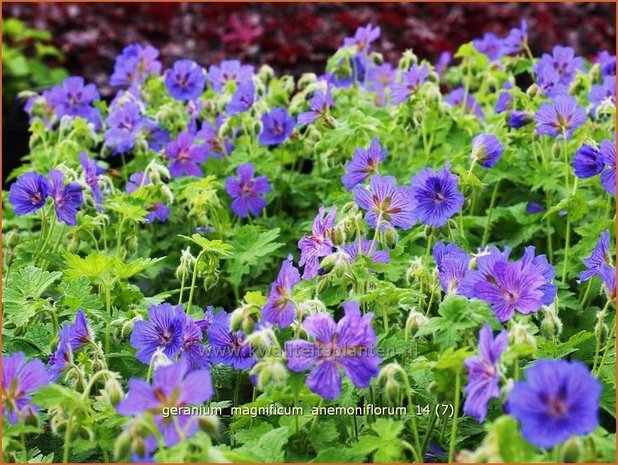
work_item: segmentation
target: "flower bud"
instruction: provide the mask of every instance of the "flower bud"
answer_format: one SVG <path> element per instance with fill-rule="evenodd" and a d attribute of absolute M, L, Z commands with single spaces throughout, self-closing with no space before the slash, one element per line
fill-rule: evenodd
<path fill-rule="evenodd" d="M 552 339 L 560 334 L 561 334 L 563 326 L 561 321 L 556 314 L 555 311 L 546 311 L 540 326 L 541 330 L 541 334 L 547 339 Z"/>
<path fill-rule="evenodd" d="M 137 456 L 141 457 L 145 456 L 146 452 L 146 445 L 144 439 L 138 436 L 137 436 L 132 439 L 131 444 L 131 448 L 130 448 L 132 453 L 137 455 Z"/>
<path fill-rule="evenodd" d="M 418 57 L 414 54 L 412 50 L 408 49 L 408 50 L 404 51 L 398 65 L 398 68 L 403 71 L 408 71 L 410 67 L 414 64 L 418 63 Z"/>
<path fill-rule="evenodd" d="M 7 235 L 6 242 L 8 247 L 12 249 L 13 248 L 18 244 L 19 240 L 19 235 L 16 229 L 10 231 Z"/>
<path fill-rule="evenodd" d="M 424 273 L 425 267 L 422 262 L 422 257 L 416 257 L 415 259 L 411 260 L 410 265 L 406 273 L 406 279 L 409 285 L 412 285 L 421 274 Z"/>
<path fill-rule="evenodd" d="M 219 278 L 219 273 L 217 272 L 213 272 L 206 275 L 203 281 L 203 286 L 206 292 L 213 288 L 218 284 Z"/>
<path fill-rule="evenodd" d="M 575 463 L 580 462 L 584 449 L 582 439 L 576 436 L 571 436 L 563 445 L 561 451 L 560 457 L 560 461 L 564 463 Z"/>
<path fill-rule="evenodd" d="M 120 335 L 123 340 L 128 340 L 130 337 L 132 333 L 134 324 L 135 323 L 135 319 L 130 319 L 132 320 L 128 320 L 123 323 L 121 328 Z"/>
<path fill-rule="evenodd" d="M 317 82 L 317 77 L 315 73 L 303 73 L 300 77 L 297 82 L 297 86 L 299 90 L 304 90 L 308 88 L 308 86 Z"/>
<path fill-rule="evenodd" d="M 213 415 L 209 415 L 207 416 L 200 416 L 198 419 L 198 424 L 200 429 L 206 433 L 212 436 L 217 434 L 219 430 L 220 426 L 220 422 L 219 418 Z"/>
<path fill-rule="evenodd" d="M 87 427 L 83 425 L 80 425 L 78 429 L 78 434 L 80 438 L 89 441 L 93 441 L 94 437 L 94 434 L 91 428 Z"/>
<path fill-rule="evenodd" d="M 607 337 L 609 332 L 608 327 L 601 319 L 597 319 L 594 330 L 595 337 L 601 342 L 605 341 Z"/>
<path fill-rule="evenodd" d="M 237 331 L 241 328 L 242 322 L 244 318 L 244 312 L 245 308 L 244 306 L 236 309 L 231 313 L 230 318 L 230 329 L 233 331 Z"/>
<path fill-rule="evenodd" d="M 428 318 L 420 312 L 416 310 L 412 310 L 409 314 L 405 326 L 405 334 L 409 336 L 409 335 L 413 335 L 423 326 L 429 322 Z"/>
<path fill-rule="evenodd" d="M 117 438 L 114 444 L 113 454 L 115 458 L 119 461 L 129 456 L 131 450 L 132 438 L 128 432 L 122 432 Z"/>
<path fill-rule="evenodd" d="M 325 291 L 329 286 L 330 285 L 329 280 L 327 277 L 318 277 L 318 280 L 316 286 L 316 290 L 318 294 L 319 294 Z"/>
<path fill-rule="evenodd" d="M 516 345 L 527 346 L 534 350 L 537 348 L 536 339 L 529 330 L 529 326 L 525 323 L 513 322 L 511 329 L 509 332 L 509 344 Z"/>
<path fill-rule="evenodd" d="M 334 269 L 338 262 L 337 258 L 335 254 L 330 254 L 322 259 L 320 263 L 320 268 L 321 268 L 327 273 L 328 273 Z"/>
<path fill-rule="evenodd" d="M 333 243 L 338 246 L 343 244 L 346 240 L 346 234 L 343 225 L 339 225 L 331 229 L 331 233 L 330 233 Z"/>
<path fill-rule="evenodd" d="M 323 313 L 327 311 L 327 309 L 324 303 L 318 299 L 310 299 L 304 301 L 299 304 L 300 310 L 303 316 L 308 316 L 319 313 Z"/>
<path fill-rule="evenodd" d="M 265 84 L 268 85 L 268 84 L 272 79 L 275 75 L 273 68 L 268 65 L 264 64 L 259 68 L 258 72 L 258 76 L 261 81 Z"/>
<path fill-rule="evenodd" d="M 114 378 L 108 377 L 104 388 L 104 392 L 111 405 L 115 406 L 123 399 L 124 395 L 122 388 L 119 382 Z"/>
<path fill-rule="evenodd" d="M 388 227 L 385 232 L 384 235 L 384 239 L 386 244 L 390 249 L 394 249 L 396 246 L 399 240 L 399 236 L 395 229 L 391 227 Z"/>
<path fill-rule="evenodd" d="M 76 234 L 74 234 L 71 239 L 71 240 L 67 246 L 66 250 L 71 253 L 76 253 L 79 249 L 80 244 L 80 240 Z"/>
<path fill-rule="evenodd" d="M 527 89 L 526 93 L 529 97 L 534 98 L 540 91 L 540 90 L 537 84 L 535 83 L 534 83 Z"/>

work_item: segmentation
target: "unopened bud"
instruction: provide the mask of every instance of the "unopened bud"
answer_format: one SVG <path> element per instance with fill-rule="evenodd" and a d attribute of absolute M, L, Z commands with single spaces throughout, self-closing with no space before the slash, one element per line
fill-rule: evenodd
<path fill-rule="evenodd" d="M 334 244 L 338 246 L 342 244 L 346 241 L 346 234 L 343 225 L 342 225 L 332 228 L 331 233 L 331 238 Z"/>
<path fill-rule="evenodd" d="M 205 290 L 207 291 L 215 287 L 217 284 L 219 280 L 219 275 L 217 272 L 213 272 L 206 275 L 203 281 L 203 285 Z"/>
<path fill-rule="evenodd" d="M 244 317 L 244 307 L 241 307 L 236 309 L 231 313 L 230 318 L 230 329 L 233 331 L 238 331 L 241 327 Z"/>
<path fill-rule="evenodd" d="M 322 259 L 320 263 L 320 268 L 321 268 L 327 273 L 328 273 L 333 270 L 337 263 L 337 259 L 335 255 L 336 254 L 331 254 Z"/>
<path fill-rule="evenodd" d="M 114 378 L 108 378 L 105 384 L 104 390 L 105 394 L 111 405 L 116 406 L 123 398 L 124 394 L 121 386 L 119 382 Z"/>
<path fill-rule="evenodd" d="M 198 424 L 200 429 L 206 433 L 212 436 L 217 434 L 219 430 L 220 426 L 220 422 L 219 418 L 213 415 L 207 416 L 200 416 L 198 419 Z"/>
<path fill-rule="evenodd" d="M 122 432 L 117 438 L 114 444 L 113 454 L 115 458 L 119 461 L 129 456 L 131 449 L 132 440 L 130 435 L 126 432 Z"/>
<path fill-rule="evenodd" d="M 78 429 L 78 434 L 80 438 L 88 441 L 92 441 L 94 438 L 94 434 L 91 428 L 87 427 L 83 425 L 80 425 Z"/>
<path fill-rule="evenodd" d="M 405 326 L 405 333 L 412 336 L 423 326 L 428 323 L 428 319 L 425 315 L 418 311 L 412 310 L 409 314 Z"/>
<path fill-rule="evenodd" d="M 385 232 L 384 235 L 384 239 L 386 244 L 390 249 L 394 249 L 396 246 L 399 240 L 399 236 L 395 229 L 391 227 L 388 227 Z"/>
<path fill-rule="evenodd" d="M 146 445 L 144 439 L 138 436 L 137 436 L 132 439 L 131 444 L 131 452 L 139 457 L 142 457 L 146 455 Z"/>
<path fill-rule="evenodd" d="M 540 90 L 537 84 L 535 83 L 534 83 L 527 89 L 526 93 L 528 96 L 532 98 L 536 96 L 540 91 Z"/>
<path fill-rule="evenodd" d="M 19 240 L 19 235 L 17 231 L 15 230 L 11 230 L 7 235 L 6 242 L 8 247 L 12 249 L 13 248 L 18 244 Z"/>
<path fill-rule="evenodd" d="M 560 461 L 564 463 L 576 463 L 580 461 L 584 449 L 583 444 L 581 437 L 573 436 L 567 440 L 562 447 L 560 456 L 561 460 Z"/>
<path fill-rule="evenodd" d="M 125 340 L 129 339 L 132 333 L 135 321 L 136 320 L 133 319 L 125 321 L 122 325 L 120 335 L 123 340 Z"/>
<path fill-rule="evenodd" d="M 261 81 L 265 84 L 268 85 L 268 84 L 272 79 L 275 75 L 273 68 L 268 65 L 265 64 L 260 67 L 258 72 L 258 76 Z"/>
<path fill-rule="evenodd" d="M 414 54 L 412 50 L 408 49 L 403 53 L 398 65 L 399 69 L 403 71 L 408 71 L 410 67 L 414 64 L 418 63 L 418 57 Z"/>

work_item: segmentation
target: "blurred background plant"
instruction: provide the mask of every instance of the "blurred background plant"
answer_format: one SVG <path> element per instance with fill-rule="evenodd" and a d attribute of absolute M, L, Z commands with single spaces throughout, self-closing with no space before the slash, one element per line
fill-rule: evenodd
<path fill-rule="evenodd" d="M 66 70 L 58 65 L 64 60 L 64 56 L 60 50 L 51 44 L 52 35 L 47 31 L 34 29 L 27 26 L 23 21 L 14 18 L 10 18 L 3 22 L 2 35 L 2 65 L 3 103 L 11 103 L 20 91 L 27 90 L 40 90 L 61 82 L 68 74 Z"/>
<path fill-rule="evenodd" d="M 255 65 L 268 64 L 279 74 L 299 75 L 304 72 L 322 72 L 326 61 L 346 36 L 353 35 L 356 28 L 370 22 L 381 27 L 381 36 L 375 47 L 383 53 L 385 60 L 396 63 L 404 50 L 412 48 L 417 56 L 434 60 L 444 51 L 454 52 L 458 46 L 488 32 L 504 35 L 524 19 L 528 22 L 529 45 L 535 56 L 548 51 L 556 44 L 573 46 L 578 55 L 589 57 L 604 49 L 613 51 L 615 47 L 615 4 L 609 3 L 390 3 L 204 3 L 3 3 L 2 8 L 3 17 L 23 20 L 28 26 L 47 31 L 52 44 L 65 56 L 64 64 L 71 74 L 83 76 L 87 82 L 95 82 L 103 98 L 109 98 L 113 92 L 107 81 L 116 56 L 126 44 L 148 42 L 159 49 L 165 67 L 178 58 L 190 58 L 206 66 L 233 57 Z M 3 83 L 8 99 L 3 99 L 4 120 L 3 129 L 3 173 L 8 173 L 28 150 L 27 116 L 7 92 L 7 84 L 3 75 Z M 20 111 L 8 109 L 7 102 Z"/>

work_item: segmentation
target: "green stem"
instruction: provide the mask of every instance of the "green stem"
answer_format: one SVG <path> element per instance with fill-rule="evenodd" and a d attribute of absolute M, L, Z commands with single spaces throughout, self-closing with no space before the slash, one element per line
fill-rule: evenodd
<path fill-rule="evenodd" d="M 406 373 L 402 369 L 402 376 L 404 383 L 404 387 L 406 390 L 406 396 L 408 405 L 408 409 L 412 409 L 412 413 L 410 417 L 410 427 L 412 431 L 415 446 L 414 451 L 415 458 L 418 463 L 422 463 L 423 456 L 421 451 L 421 447 L 420 440 L 418 432 L 418 428 L 416 420 L 416 413 L 414 410 L 414 406 L 411 387 Z"/>
<path fill-rule="evenodd" d="M 182 299 L 184 291 L 184 287 L 186 275 L 186 262 L 183 266 L 181 277 L 181 285 L 179 295 L 178 305 L 182 304 Z"/>
<path fill-rule="evenodd" d="M 453 463 L 454 459 L 456 437 L 460 398 L 460 375 L 459 370 L 456 374 L 455 387 L 455 396 L 454 415 L 453 422 L 451 428 L 451 433 L 448 458 L 449 463 Z"/>
<path fill-rule="evenodd" d="M 105 351 L 108 355 L 110 348 L 111 324 L 112 313 L 111 308 L 111 295 L 110 290 L 108 285 L 105 285 L 105 295 L 107 316 L 108 316 L 106 323 L 105 336 Z"/>
<path fill-rule="evenodd" d="M 485 246 L 489 235 L 492 213 L 494 208 L 500 181 L 497 181 L 493 190 L 491 198 L 490 203 L 488 214 L 484 231 L 482 238 L 481 246 Z"/>
<path fill-rule="evenodd" d="M 432 408 L 430 413 L 429 422 L 426 435 L 423 442 L 421 453 L 421 457 L 424 458 L 432 435 L 435 424 L 437 419 L 436 408 Z"/>
<path fill-rule="evenodd" d="M 73 410 L 71 410 L 68 417 L 67 421 L 64 441 L 63 454 L 63 463 L 68 463 L 70 448 L 71 443 L 72 425 Z"/>
<path fill-rule="evenodd" d="M 597 331 L 596 337 L 595 352 L 592 370 L 591 370 L 593 374 L 597 367 L 598 363 L 598 359 L 600 352 L 602 332 L 603 323 L 608 309 L 612 301 L 608 299 L 607 303 L 605 305 L 601 311 L 598 316 L 598 325 L 601 330 Z M 608 342 L 610 339 L 608 336 Z"/>
<path fill-rule="evenodd" d="M 198 255 L 195 262 L 191 284 L 189 298 L 186 311 L 189 312 L 191 307 L 193 298 L 198 268 L 198 264 L 200 260 L 204 253 L 203 249 Z"/>
<path fill-rule="evenodd" d="M 616 322 L 615 317 L 611 327 L 610 332 L 603 350 L 603 355 L 598 367 L 596 375 L 598 377 L 602 369 L 605 364 L 607 355 L 608 355 L 611 345 L 612 340 L 614 336 L 616 327 Z"/>
<path fill-rule="evenodd" d="M 376 223 L 374 235 L 368 252 L 366 255 L 367 257 L 371 257 L 377 238 L 382 219 L 382 214 L 381 212 L 378 216 Z M 361 249 L 359 249 L 359 253 L 361 253 Z"/>
<path fill-rule="evenodd" d="M 46 235 L 42 245 L 40 249 L 37 253 L 37 254 L 33 260 L 34 264 L 38 259 L 41 255 L 42 255 L 50 240 L 56 223 L 57 216 L 54 212 L 52 215 L 51 222 L 49 229 Z"/>

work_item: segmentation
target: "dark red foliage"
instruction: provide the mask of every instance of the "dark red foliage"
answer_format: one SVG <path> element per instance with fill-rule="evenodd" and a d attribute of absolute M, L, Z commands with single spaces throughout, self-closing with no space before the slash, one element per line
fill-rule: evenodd
<path fill-rule="evenodd" d="M 246 3 L 24 3 L 3 5 L 3 17 L 18 17 L 27 21 L 29 25 L 51 31 L 58 46 L 67 54 L 66 68 L 104 87 L 112 68 L 115 55 L 127 44 L 138 41 L 151 43 L 161 49 L 164 64 L 169 65 L 175 58 L 188 57 L 206 65 L 234 57 L 257 65 L 268 63 L 280 72 L 320 71 L 329 55 L 359 26 L 370 22 L 382 28 L 382 36 L 374 48 L 382 52 L 388 60 L 395 61 L 403 50 L 411 48 L 421 57 L 436 58 L 442 50 L 454 51 L 459 45 L 488 31 L 504 34 L 524 18 L 528 20 L 531 48 L 535 54 L 550 50 L 557 43 L 574 46 L 579 54 L 590 56 L 602 49 L 615 50 L 615 5 L 608 3 L 465 3 L 461 4 L 435 3 L 298 3 L 292 4 Z"/>

